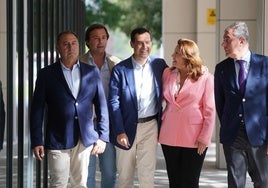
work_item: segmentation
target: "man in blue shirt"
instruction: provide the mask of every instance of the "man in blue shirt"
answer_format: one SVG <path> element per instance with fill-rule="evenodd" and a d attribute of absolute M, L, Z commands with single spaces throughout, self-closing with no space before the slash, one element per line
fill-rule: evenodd
<path fill-rule="evenodd" d="M 111 133 L 111 142 L 116 145 L 116 152 L 118 176 L 118 188 L 133 187 L 134 174 L 137 166 L 139 185 L 142 188 L 154 188 L 154 174 L 156 162 L 157 139 L 162 109 L 162 74 L 167 65 L 163 59 L 150 56 L 152 44 L 152 39 L 150 31 L 144 28 L 136 28 L 131 33 L 131 39 L 130 43 L 134 52 L 132 56 L 122 61 L 114 67 L 111 76 L 110 88 L 108 104 L 111 124 L 110 135 Z"/>
<path fill-rule="evenodd" d="M 112 69 L 120 60 L 120 59 L 105 52 L 106 48 L 109 37 L 108 29 L 102 24 L 96 23 L 87 28 L 85 36 L 85 40 L 86 44 L 89 49 L 87 53 L 80 57 L 80 61 L 87 63 L 94 66 L 98 67 L 106 97 L 106 100 L 108 97 L 110 76 Z M 114 145 L 111 143 L 107 143 L 106 148 L 103 154 L 98 155 L 99 159 L 99 165 L 101 173 L 101 188 L 116 188 L 116 157 Z M 89 168 L 89 172 L 87 186 L 90 188 L 96 186 L 95 173 L 96 175 L 96 155 L 91 155 L 90 158 Z"/>
<path fill-rule="evenodd" d="M 98 69 L 95 67 L 78 61 L 79 48 L 79 44 L 77 35 L 70 31 L 64 31 L 58 35 L 57 42 L 57 50 L 61 56 L 60 60 L 50 65 L 45 67 L 38 72 L 35 89 L 32 102 L 30 117 L 30 124 L 31 142 L 35 157 L 41 161 L 46 153 L 48 161 L 48 168 L 50 175 L 50 185 L 65 188 L 69 181 L 70 187 L 81 187 L 86 188 L 88 172 L 89 157 L 90 153 L 95 154 L 100 154 L 104 152 L 106 146 L 106 142 L 109 142 L 109 119 L 106 99 Z M 94 129 L 93 121 L 93 108 L 95 111 L 96 119 L 96 125 Z M 46 114 L 45 129 L 43 128 L 44 120 L 44 111 Z"/>

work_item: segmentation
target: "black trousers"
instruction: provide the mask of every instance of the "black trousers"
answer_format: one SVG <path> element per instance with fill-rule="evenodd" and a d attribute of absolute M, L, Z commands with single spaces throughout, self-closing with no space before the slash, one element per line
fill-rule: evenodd
<path fill-rule="evenodd" d="M 201 156 L 197 152 L 197 148 L 174 147 L 172 146 L 162 145 L 161 144 L 166 163 L 167 171 L 167 172 L 169 180 L 169 187 L 172 188 L 198 188 L 199 186 L 199 180 L 203 162 L 206 154 L 207 148 Z"/>
<path fill-rule="evenodd" d="M 248 172 L 250 176 L 254 186 L 254 188 L 268 188 L 268 156 L 266 153 L 267 147 L 266 145 L 257 147 L 252 147 L 248 140 L 246 132 L 244 125 L 241 125 L 238 136 L 235 141 L 231 146 L 223 145 L 223 148 L 227 165 L 228 177 L 228 188 L 245 188 L 246 180 L 246 173 Z"/>

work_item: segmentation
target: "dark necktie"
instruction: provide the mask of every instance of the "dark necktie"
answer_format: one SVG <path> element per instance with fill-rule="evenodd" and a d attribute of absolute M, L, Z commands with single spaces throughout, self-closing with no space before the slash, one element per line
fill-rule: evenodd
<path fill-rule="evenodd" d="M 246 82 L 246 76 L 245 65 L 246 61 L 242 60 L 237 60 L 236 62 L 238 63 L 240 67 L 239 72 L 238 81 L 241 93 L 244 94 Z"/>

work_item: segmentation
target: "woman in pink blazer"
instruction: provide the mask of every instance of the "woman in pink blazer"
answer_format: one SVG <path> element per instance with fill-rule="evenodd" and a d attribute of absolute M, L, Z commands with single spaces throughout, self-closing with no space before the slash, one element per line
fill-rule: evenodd
<path fill-rule="evenodd" d="M 170 188 L 179 188 L 186 187 L 195 188 L 199 187 L 199 179 L 201 170 L 207 149 L 210 144 L 215 120 L 214 81 L 213 75 L 209 73 L 207 67 L 203 66 L 203 62 L 200 57 L 198 47 L 194 41 L 187 39 L 179 39 L 178 43 L 172 56 L 173 60 L 171 68 L 166 68 L 163 74 L 163 96 L 166 106 L 162 116 L 162 123 L 160 131 L 159 140 L 161 144 L 166 163 L 168 176 L 170 185 Z"/>

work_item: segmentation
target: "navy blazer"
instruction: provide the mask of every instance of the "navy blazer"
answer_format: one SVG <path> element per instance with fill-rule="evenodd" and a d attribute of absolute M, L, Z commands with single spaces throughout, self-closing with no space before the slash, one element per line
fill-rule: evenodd
<path fill-rule="evenodd" d="M 4 135 L 5 125 L 5 113 L 4 104 L 3 97 L 2 88 L 2 84 L 0 80 L 0 150 L 4 149 L 3 148 Z"/>
<path fill-rule="evenodd" d="M 32 147 L 43 145 L 45 144 L 46 149 L 56 149 L 58 150 L 74 148 L 80 138 L 85 147 L 88 147 L 98 139 L 108 142 L 109 140 L 109 121 L 107 104 L 98 69 L 96 67 L 80 62 L 80 70 L 81 76 L 80 89 L 76 100 L 73 96 L 65 79 L 60 62 L 56 62 L 40 70 L 37 77 L 35 89 L 32 101 L 30 117 L 30 123 L 31 141 Z M 92 118 L 93 112 L 93 103 L 98 120 L 97 129 L 95 132 Z M 44 112 L 46 112 L 47 120 L 45 121 L 45 135 L 42 127 L 44 118 Z M 43 140 L 44 134 L 45 136 L 45 143 Z"/>
<path fill-rule="evenodd" d="M 127 148 L 123 147 L 117 143 L 116 139 L 119 134 L 126 133 L 128 137 L 131 148 L 135 138 L 137 126 L 138 116 L 138 105 L 135 87 L 134 72 L 132 61 L 130 56 L 129 58 L 124 60 L 115 66 L 112 71 L 111 76 L 108 105 L 110 116 L 111 129 L 110 131 L 111 137 L 111 142 L 115 145 L 121 148 L 126 150 Z M 154 82 L 157 100 L 158 112 L 158 127 L 162 123 L 160 122 L 162 110 L 162 74 L 167 65 L 163 59 L 150 57 L 150 65 L 152 69 L 154 77 Z"/>
<path fill-rule="evenodd" d="M 260 146 L 268 143 L 267 142 L 268 109 L 268 57 L 252 53 L 251 54 L 250 65 L 248 73 L 244 97 L 240 92 L 236 83 L 236 74 L 234 60 L 230 58 L 228 58 L 216 65 L 214 79 L 215 77 L 215 96 L 216 108 L 220 123 L 220 142 L 227 145 L 231 145 L 237 136 L 243 116 L 249 141 L 252 146 Z"/>

